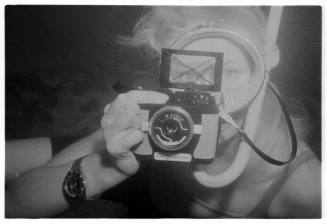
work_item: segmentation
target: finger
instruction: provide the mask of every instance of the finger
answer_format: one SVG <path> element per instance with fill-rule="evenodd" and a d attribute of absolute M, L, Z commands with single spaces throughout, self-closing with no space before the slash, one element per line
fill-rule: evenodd
<path fill-rule="evenodd" d="M 140 108 L 136 100 L 128 94 L 126 94 L 126 96 L 125 109 L 133 113 L 138 114 L 140 110 Z"/>
<path fill-rule="evenodd" d="M 120 113 L 122 111 L 126 110 L 126 105 L 128 104 L 127 101 L 127 94 L 123 93 L 124 94 L 119 94 L 112 103 L 111 105 L 106 112 L 107 113 L 111 112 L 112 114 L 112 112 L 116 113 Z"/>
<path fill-rule="evenodd" d="M 138 113 L 140 109 L 138 104 L 129 94 L 125 93 L 121 94 L 119 94 L 114 101 L 111 106 L 105 108 L 105 113 L 112 113 L 115 115 L 119 115 L 116 113 L 120 113 L 127 110 L 132 112 L 133 113 L 137 114 Z"/>
<path fill-rule="evenodd" d="M 100 123 L 102 128 L 109 128 L 110 126 L 114 121 L 113 116 L 111 116 L 108 112 L 106 115 L 105 113 L 101 119 L 101 122 Z"/>
<path fill-rule="evenodd" d="M 129 176 L 135 173 L 136 173 L 140 166 L 140 165 L 135 156 L 133 152 L 129 151 L 130 152 L 127 152 L 124 158 L 117 159 L 116 161 L 116 165 L 118 168 L 120 170 L 127 175 L 129 175 Z"/>
<path fill-rule="evenodd" d="M 109 109 L 111 104 L 110 103 L 106 105 L 104 109 L 104 114 L 106 114 L 107 113 Z"/>
<path fill-rule="evenodd" d="M 144 134 L 142 131 L 138 130 L 129 129 L 129 130 L 125 132 L 125 134 L 121 136 L 110 144 L 108 148 L 109 152 L 113 157 L 122 159 L 123 158 L 127 156 L 130 151 L 131 148 L 142 141 Z"/>
<path fill-rule="evenodd" d="M 132 90 L 127 93 L 128 97 L 132 98 L 139 104 L 160 104 L 165 103 L 168 99 L 169 97 L 165 94 L 159 92 L 153 91 L 136 90 Z"/>
<path fill-rule="evenodd" d="M 117 119 L 113 121 L 111 125 L 108 127 L 112 130 L 118 132 L 116 131 L 121 131 L 126 130 L 130 128 L 139 129 L 141 128 L 141 119 L 139 115 L 137 114 L 132 113 L 128 111 L 126 111 L 120 115 Z"/>
<path fill-rule="evenodd" d="M 140 129 L 141 125 L 141 118 L 139 113 L 136 113 L 136 115 L 133 111 L 129 110 L 123 110 L 125 111 L 121 111 L 117 116 L 115 116 L 113 116 L 111 112 L 109 112 L 104 114 L 101 120 L 101 127 L 104 128 L 108 128 L 115 122 L 114 126 L 114 129 L 117 125 L 118 129 L 119 130 L 123 130 L 129 128 L 131 128 Z M 115 121 L 115 117 L 116 117 L 116 123 Z"/>
<path fill-rule="evenodd" d="M 142 125 L 141 117 L 140 113 L 139 115 L 138 113 L 132 121 L 132 128 L 139 130 L 140 130 Z"/>

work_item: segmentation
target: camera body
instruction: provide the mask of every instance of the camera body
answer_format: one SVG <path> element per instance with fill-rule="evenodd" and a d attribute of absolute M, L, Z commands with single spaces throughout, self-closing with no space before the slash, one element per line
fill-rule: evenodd
<path fill-rule="evenodd" d="M 221 79 L 222 65 L 222 61 L 223 54 L 215 52 L 204 52 L 166 49 L 162 50 L 160 77 L 160 85 L 163 89 L 157 90 L 168 95 L 170 99 L 164 104 L 142 104 L 140 114 L 142 122 L 142 130 L 147 133 L 143 141 L 135 150 L 135 155 L 163 161 L 193 162 L 210 163 L 215 157 L 216 147 L 219 134 L 219 112 L 216 100 L 215 95 L 219 94 Z M 187 65 L 181 60 L 187 56 L 187 62 L 194 57 L 200 56 L 202 60 L 210 61 L 204 71 L 212 70 L 212 74 L 209 74 L 212 79 L 209 85 L 199 84 L 186 78 L 181 78 L 176 81 L 171 77 L 177 74 L 181 77 L 196 70 L 197 75 L 202 75 L 201 70 L 198 71 L 201 66 Z M 173 64 L 174 57 L 180 63 L 184 70 Z"/>
<path fill-rule="evenodd" d="M 145 138 L 135 151 L 136 155 L 148 156 L 156 160 L 191 162 L 211 162 L 215 156 L 218 133 L 218 110 L 215 106 L 215 98 L 208 93 L 202 92 L 197 93 L 187 91 L 185 92 L 169 92 L 169 99 L 166 104 L 157 105 L 145 104 L 141 105 L 141 112 L 142 128 L 147 134 Z"/>

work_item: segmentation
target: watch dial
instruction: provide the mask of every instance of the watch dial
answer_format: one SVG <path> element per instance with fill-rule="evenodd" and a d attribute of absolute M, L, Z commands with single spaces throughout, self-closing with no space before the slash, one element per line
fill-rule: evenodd
<path fill-rule="evenodd" d="M 74 198 L 82 197 L 84 193 L 85 189 L 85 188 L 84 184 L 83 179 L 79 173 L 73 172 L 67 182 L 67 194 L 70 196 Z"/>

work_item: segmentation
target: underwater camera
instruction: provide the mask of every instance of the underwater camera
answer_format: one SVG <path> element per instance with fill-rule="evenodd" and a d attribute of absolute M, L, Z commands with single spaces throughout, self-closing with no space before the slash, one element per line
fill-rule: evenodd
<path fill-rule="evenodd" d="M 140 104 L 141 110 L 142 130 L 148 134 L 140 145 L 135 150 L 136 155 L 150 158 L 155 160 L 187 162 L 199 162 L 203 163 L 210 162 L 214 159 L 215 155 L 218 136 L 219 111 L 216 103 L 215 94 L 219 94 L 222 79 L 223 53 L 215 52 L 185 50 L 167 49 L 163 48 L 161 56 L 160 73 L 160 92 L 163 92 L 169 96 L 168 101 L 164 104 Z"/>

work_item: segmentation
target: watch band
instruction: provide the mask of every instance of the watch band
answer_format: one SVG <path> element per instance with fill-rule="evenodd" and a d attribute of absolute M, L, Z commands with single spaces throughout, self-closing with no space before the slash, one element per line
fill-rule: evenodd
<path fill-rule="evenodd" d="M 63 194 L 65 198 L 70 205 L 74 205 L 75 204 L 86 200 L 86 182 L 82 174 L 81 169 L 81 163 L 84 157 L 84 156 L 74 161 L 64 180 L 62 187 Z"/>
<path fill-rule="evenodd" d="M 80 168 L 81 163 L 84 158 L 84 156 L 74 161 L 74 163 L 73 163 L 71 168 L 70 171 L 73 171 L 81 173 L 81 166 Z"/>

